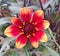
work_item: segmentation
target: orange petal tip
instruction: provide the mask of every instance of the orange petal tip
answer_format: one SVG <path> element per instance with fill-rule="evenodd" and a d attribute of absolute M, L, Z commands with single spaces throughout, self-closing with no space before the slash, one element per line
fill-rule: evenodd
<path fill-rule="evenodd" d="M 11 32 L 10 27 L 7 27 L 4 32 L 5 35 L 9 37 L 12 37 L 12 34 L 8 33 Z"/>
<path fill-rule="evenodd" d="M 47 34 L 45 32 L 42 37 L 42 39 L 40 39 L 40 42 L 47 42 L 48 41 Z"/>
<path fill-rule="evenodd" d="M 16 48 L 22 48 L 26 45 L 25 44 L 19 43 L 21 42 L 16 42 Z"/>
<path fill-rule="evenodd" d="M 32 45 L 34 48 L 38 48 L 39 44 L 38 42 L 32 42 Z"/>
<path fill-rule="evenodd" d="M 44 20 L 43 25 L 44 23 L 44 29 L 46 29 L 50 26 L 50 22 L 48 20 Z"/>
<path fill-rule="evenodd" d="M 34 13 L 38 14 L 38 16 L 42 16 L 43 20 L 44 18 L 44 14 L 43 10 L 38 10 Z"/>

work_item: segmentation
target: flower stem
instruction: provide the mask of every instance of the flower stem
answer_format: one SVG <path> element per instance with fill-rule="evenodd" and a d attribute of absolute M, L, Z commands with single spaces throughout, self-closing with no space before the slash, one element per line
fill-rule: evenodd
<path fill-rule="evenodd" d="M 29 55 L 27 48 L 26 49 L 26 56 L 30 56 Z"/>
<path fill-rule="evenodd" d="M 33 5 L 33 1 L 31 0 L 29 0 L 29 4 L 32 5 Z"/>
<path fill-rule="evenodd" d="M 24 49 L 23 47 L 23 51 L 25 55 L 23 56 L 30 56 L 28 51 L 26 46 Z"/>
<path fill-rule="evenodd" d="M 26 5 L 26 0 L 24 0 L 24 4 L 23 7 L 27 6 Z"/>
<path fill-rule="evenodd" d="M 42 10 L 44 10 L 42 5 L 41 0 L 39 0 L 40 6 Z"/>

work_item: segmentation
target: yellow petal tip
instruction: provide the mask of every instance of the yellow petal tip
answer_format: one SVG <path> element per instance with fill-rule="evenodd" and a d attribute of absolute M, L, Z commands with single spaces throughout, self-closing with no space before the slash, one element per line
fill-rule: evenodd
<path fill-rule="evenodd" d="M 44 20 L 44 28 L 46 29 L 50 26 L 50 22 L 46 20 Z"/>
<path fill-rule="evenodd" d="M 34 48 L 38 48 L 39 44 L 38 42 L 33 42 L 32 45 Z"/>
<path fill-rule="evenodd" d="M 16 42 L 16 48 L 22 48 L 26 45 L 25 44 L 21 44 L 20 42 Z"/>
<path fill-rule="evenodd" d="M 48 40 L 46 33 L 41 37 L 43 38 L 39 41 L 42 42 L 47 42 Z"/>

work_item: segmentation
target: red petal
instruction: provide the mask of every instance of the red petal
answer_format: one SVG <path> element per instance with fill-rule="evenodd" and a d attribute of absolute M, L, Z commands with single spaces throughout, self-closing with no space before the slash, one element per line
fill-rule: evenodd
<path fill-rule="evenodd" d="M 40 30 L 34 33 L 35 34 L 35 38 L 37 39 L 38 42 L 41 38 L 42 40 L 42 36 L 44 35 L 44 32 Z"/>
<path fill-rule="evenodd" d="M 23 21 L 28 22 L 30 21 L 32 13 L 32 10 L 26 7 L 25 7 L 21 9 L 20 14 L 20 15 L 23 20 Z"/>
<path fill-rule="evenodd" d="M 32 21 L 35 23 L 41 22 L 44 18 L 44 12 L 42 10 L 38 10 L 35 12 L 34 13 Z"/>
<path fill-rule="evenodd" d="M 38 42 L 37 39 L 33 36 L 30 37 L 30 41 L 31 45 L 35 48 L 38 48 L 39 44 L 39 40 Z"/>
<path fill-rule="evenodd" d="M 47 29 L 48 28 L 50 24 L 47 20 L 44 20 L 40 22 L 36 25 L 37 28 L 43 30 L 43 29 Z"/>
<path fill-rule="evenodd" d="M 8 27 L 7 27 L 4 32 L 5 35 L 9 37 L 15 37 L 21 33 L 21 29 L 13 25 L 12 25 Z"/>
<path fill-rule="evenodd" d="M 16 46 L 17 48 L 21 48 L 25 46 L 27 43 L 27 39 L 25 35 L 22 35 L 18 37 L 16 41 Z"/>
<path fill-rule="evenodd" d="M 38 42 L 40 40 L 42 35 L 43 35 L 42 31 L 38 31 L 33 34 L 35 34 L 35 38 L 37 39 Z"/>
<path fill-rule="evenodd" d="M 15 17 L 12 17 L 11 20 L 12 23 L 17 26 L 22 26 L 22 23 L 19 18 Z"/>

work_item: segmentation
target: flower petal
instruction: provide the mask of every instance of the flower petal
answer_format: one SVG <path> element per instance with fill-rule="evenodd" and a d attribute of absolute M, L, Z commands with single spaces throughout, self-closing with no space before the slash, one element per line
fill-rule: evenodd
<path fill-rule="evenodd" d="M 44 32 L 40 30 L 38 31 L 37 31 L 33 34 L 35 34 L 35 37 L 37 40 L 38 41 L 41 39 L 44 33 Z"/>
<path fill-rule="evenodd" d="M 4 34 L 9 37 L 15 37 L 21 33 L 21 29 L 13 25 L 11 25 L 5 29 Z"/>
<path fill-rule="evenodd" d="M 37 28 L 43 30 L 43 29 L 47 29 L 48 28 L 50 24 L 49 21 L 45 20 L 44 20 L 40 22 L 36 25 Z"/>
<path fill-rule="evenodd" d="M 23 21 L 28 22 L 30 21 L 32 14 L 32 10 L 26 7 L 25 7 L 21 9 L 20 13 L 21 19 L 22 17 Z"/>
<path fill-rule="evenodd" d="M 18 37 L 16 41 L 16 47 L 19 48 L 23 48 L 27 43 L 27 39 L 25 35 L 22 35 Z"/>
<path fill-rule="evenodd" d="M 30 37 L 30 41 L 31 45 L 35 48 L 38 48 L 39 44 L 39 40 L 38 42 L 37 39 L 33 36 Z"/>
<path fill-rule="evenodd" d="M 17 26 L 22 26 L 22 23 L 19 18 L 15 17 L 12 17 L 11 20 L 12 24 L 16 25 Z"/>
<path fill-rule="evenodd" d="M 38 10 L 35 12 L 34 13 L 32 21 L 35 23 L 41 22 L 44 18 L 44 14 L 43 10 Z"/>
<path fill-rule="evenodd" d="M 40 42 L 47 42 L 48 41 L 47 34 L 44 32 L 41 39 L 40 38 Z"/>

